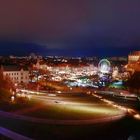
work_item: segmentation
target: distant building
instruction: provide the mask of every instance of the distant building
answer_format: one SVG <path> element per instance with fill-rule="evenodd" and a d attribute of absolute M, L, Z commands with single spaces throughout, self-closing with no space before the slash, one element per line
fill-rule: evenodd
<path fill-rule="evenodd" d="M 140 51 L 135 51 L 131 53 L 128 57 L 128 61 L 129 65 L 130 63 L 134 63 L 138 61 L 139 59 L 140 61 Z"/>
<path fill-rule="evenodd" d="M 126 61 L 127 63 L 127 57 L 111 57 L 107 59 L 110 61 Z"/>
<path fill-rule="evenodd" d="M 21 68 L 17 66 L 10 65 L 8 66 L 1 66 L 1 70 L 2 70 L 4 76 L 8 76 L 14 83 L 26 83 L 26 85 L 29 81 L 29 70 L 25 68 Z"/>
<path fill-rule="evenodd" d="M 129 55 L 128 58 L 128 63 L 125 67 L 127 71 L 131 72 L 132 74 L 136 71 L 140 71 L 140 51 L 135 51 Z"/>
<path fill-rule="evenodd" d="M 46 64 L 44 61 L 40 61 L 38 58 L 36 64 L 33 64 L 33 68 L 46 70 L 48 66 Z"/>

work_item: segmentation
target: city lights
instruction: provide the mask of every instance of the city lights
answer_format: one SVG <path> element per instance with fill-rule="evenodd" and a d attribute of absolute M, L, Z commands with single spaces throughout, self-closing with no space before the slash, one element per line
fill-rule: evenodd
<path fill-rule="evenodd" d="M 140 0 L 13 0 L 0 1 L 0 140 L 5 140 L 9 139 L 14 140 L 140 140 Z"/>

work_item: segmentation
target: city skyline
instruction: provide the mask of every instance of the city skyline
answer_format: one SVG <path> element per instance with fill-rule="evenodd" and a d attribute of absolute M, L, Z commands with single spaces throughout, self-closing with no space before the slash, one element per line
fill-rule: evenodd
<path fill-rule="evenodd" d="M 81 48 L 82 49 L 72 48 L 74 49 L 66 48 L 62 48 L 56 49 L 47 48 L 47 46 L 39 44 L 31 43 L 27 42 L 23 42 L 5 41 L 0 41 L 1 50 L 0 51 L 0 55 L 3 56 L 8 56 L 12 55 L 17 56 L 27 56 L 31 54 L 31 53 L 35 53 L 36 55 L 49 56 L 56 56 L 73 57 L 97 57 L 101 58 L 108 57 L 126 57 L 131 53 L 134 51 L 140 50 L 139 49 L 139 47 L 138 47 L 130 48 L 132 47 L 124 48 L 109 48 L 111 47 L 105 48 L 93 48 L 93 50 L 92 50 L 89 48 L 85 49 Z"/>

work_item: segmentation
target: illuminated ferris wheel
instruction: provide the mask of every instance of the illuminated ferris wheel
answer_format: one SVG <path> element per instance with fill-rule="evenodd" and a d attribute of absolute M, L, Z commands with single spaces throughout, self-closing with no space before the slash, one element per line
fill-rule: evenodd
<path fill-rule="evenodd" d="M 99 62 L 98 67 L 99 72 L 104 73 L 102 74 L 109 73 L 110 72 L 111 66 L 110 62 L 106 59 L 103 59 Z"/>

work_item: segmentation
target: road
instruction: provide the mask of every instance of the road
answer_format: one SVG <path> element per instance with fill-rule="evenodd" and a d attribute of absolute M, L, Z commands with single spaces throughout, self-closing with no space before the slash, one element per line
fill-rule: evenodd
<path fill-rule="evenodd" d="M 98 115 L 96 115 L 97 117 L 92 119 L 93 118 L 87 119 L 66 119 L 58 119 L 38 118 L 29 116 L 25 116 L 24 114 L 26 111 L 29 112 L 32 110 L 36 109 L 36 107 L 32 109 L 28 108 L 27 110 L 21 110 L 14 113 L 0 111 L 0 116 L 8 118 L 22 120 L 37 123 L 41 123 L 57 125 L 78 125 L 91 124 L 107 122 L 114 121 L 123 118 L 126 114 L 126 112 L 124 111 L 119 111 L 113 112 L 109 110 L 111 109 L 106 106 L 106 109 L 102 108 L 101 109 L 97 107 L 101 104 L 99 103 L 91 103 L 91 100 L 88 104 L 88 101 L 84 102 L 83 101 L 81 102 L 76 100 L 75 101 L 73 96 L 71 99 L 68 97 L 59 97 L 61 96 L 55 97 L 49 97 L 42 95 L 31 95 L 31 99 L 34 99 L 42 103 L 56 106 L 60 106 L 68 107 L 68 110 L 70 106 L 71 108 L 69 109 L 75 109 L 75 106 L 77 111 L 81 109 L 82 109 L 82 113 L 84 110 L 86 114 L 88 110 L 93 112 L 93 113 L 97 111 L 102 114 L 107 113 L 103 111 L 107 111 L 110 113 L 107 115 L 105 115 L 99 118 L 98 117 Z M 104 103 L 103 106 L 107 104 L 105 103 Z M 22 115 L 20 112 L 20 111 L 23 113 Z M 94 111 L 94 107 L 95 105 L 95 109 Z M 35 105 L 38 106 L 38 105 L 39 104 Z"/>
<path fill-rule="evenodd" d="M 97 91 L 99 92 L 94 92 L 94 94 L 92 94 L 101 100 L 107 100 L 107 101 L 112 103 L 114 105 L 119 108 L 122 108 L 127 110 L 129 114 L 130 115 L 139 120 L 140 120 L 140 102 L 137 97 L 138 96 L 134 96 L 128 95 L 126 99 L 126 95 L 121 95 L 115 92 L 105 91 Z"/>

